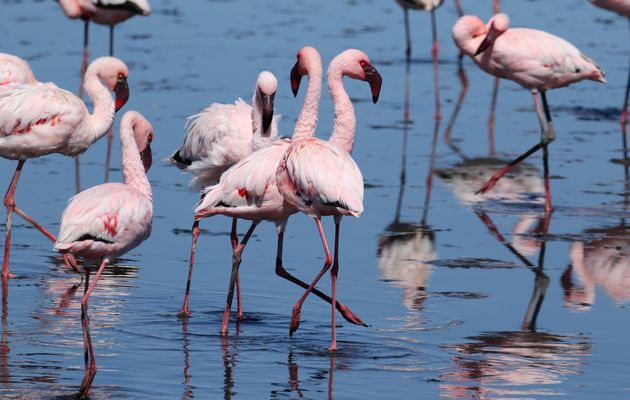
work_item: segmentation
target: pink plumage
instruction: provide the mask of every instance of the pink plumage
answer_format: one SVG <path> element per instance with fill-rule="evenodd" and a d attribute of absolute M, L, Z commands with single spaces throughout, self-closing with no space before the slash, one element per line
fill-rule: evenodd
<path fill-rule="evenodd" d="M 16 56 L 4 53 L 0 53 L 0 97 L 8 94 L 13 90 L 20 86 L 25 85 L 33 86 L 39 83 L 35 78 L 34 75 L 26 61 Z"/>
<path fill-rule="evenodd" d="M 129 95 L 127 83 L 128 69 L 122 61 L 112 57 L 105 57 L 95 60 L 90 66 L 86 74 L 85 87 L 94 105 L 94 111 L 91 115 L 83 101 L 73 94 L 50 83 L 20 86 L 5 96 L 0 96 L 0 156 L 19 161 L 3 203 L 7 209 L 7 218 L 2 276 L 9 277 L 9 259 L 11 236 L 11 219 L 14 211 L 38 229 L 54 242 L 55 237 L 16 206 L 14 198 L 15 191 L 22 168 L 27 159 L 55 153 L 73 156 L 84 152 L 94 142 L 106 134 L 113 122 L 115 111 L 124 105 Z M 109 91 L 115 91 L 116 99 L 112 99 Z"/>
<path fill-rule="evenodd" d="M 188 118 L 186 134 L 182 146 L 170 156 L 171 161 L 181 169 L 191 173 L 194 177 L 189 184 L 193 187 L 200 187 L 216 183 L 223 172 L 253 152 L 268 145 L 277 139 L 279 115 L 274 115 L 273 101 L 277 90 L 277 80 L 271 72 L 263 71 L 258 76 L 254 90 L 251 106 L 239 99 L 233 104 L 214 103 L 199 113 Z"/>
<path fill-rule="evenodd" d="M 87 396 L 97 368 L 91 343 L 87 310 L 89 296 L 106 265 L 121 255 L 134 248 L 150 236 L 153 212 L 151 187 L 145 173 L 151 165 L 151 153 L 150 144 L 153 138 L 153 130 L 151 124 L 138 112 L 126 112 L 121 121 L 122 163 L 124 183 L 107 183 L 90 188 L 72 197 L 61 217 L 59 235 L 54 248 L 63 254 L 69 253 L 86 258 L 86 290 L 81 303 L 82 311 L 81 315 L 84 337 L 84 348 L 86 359 L 85 372 L 80 391 Z M 91 263 L 100 260 L 100 266 L 92 283 L 89 282 Z"/>

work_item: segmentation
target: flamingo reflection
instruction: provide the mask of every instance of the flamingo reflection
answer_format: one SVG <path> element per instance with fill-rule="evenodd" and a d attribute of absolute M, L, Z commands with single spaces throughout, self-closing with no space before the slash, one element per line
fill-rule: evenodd
<path fill-rule="evenodd" d="M 292 398 L 305 398 L 304 393 L 300 387 L 300 383 L 308 383 L 312 380 L 318 382 L 327 379 L 327 400 L 333 400 L 333 395 L 334 373 L 336 366 L 336 354 L 331 352 L 327 355 L 329 358 L 328 369 L 318 369 L 311 373 L 309 378 L 301 381 L 299 378 L 299 367 L 296 354 L 292 351 L 289 351 L 287 364 L 289 376 L 288 386 L 281 390 L 275 389 L 271 391 L 270 400 L 287 397 Z"/>

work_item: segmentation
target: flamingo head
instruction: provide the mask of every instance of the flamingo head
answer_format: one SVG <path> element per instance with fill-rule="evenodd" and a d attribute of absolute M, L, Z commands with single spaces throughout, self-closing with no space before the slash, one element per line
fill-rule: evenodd
<path fill-rule="evenodd" d="M 145 172 L 149 170 L 152 164 L 152 155 L 151 146 L 150 146 L 154 136 L 153 128 L 150 122 L 143 116 L 139 113 L 134 111 L 128 111 L 123 118 L 124 119 L 132 117 L 132 126 L 134 137 L 145 171 Z M 121 126 L 122 124 L 126 121 L 122 121 Z"/>
<path fill-rule="evenodd" d="M 274 112 L 274 100 L 277 89 L 277 80 L 273 73 L 266 71 L 262 71 L 259 75 L 257 81 L 254 102 L 258 103 L 262 108 L 262 112 L 263 134 L 268 135 L 269 133 L 269 129 L 272 123 Z"/>
<path fill-rule="evenodd" d="M 348 76 L 351 78 L 368 82 L 370 86 L 372 94 L 372 99 L 375 104 L 378 100 L 382 84 L 382 77 L 372 64 L 367 54 L 362 51 L 354 49 L 348 49 L 339 54 L 330 64 L 328 72 L 330 77 L 332 70 L 341 66 L 342 75 Z"/>
<path fill-rule="evenodd" d="M 475 56 L 482 53 L 491 46 L 492 46 L 496 39 L 508 29 L 509 25 L 509 18 L 506 14 L 500 13 L 490 19 L 488 26 L 488 30 L 484 39 L 478 48 L 474 55 Z"/>
<path fill-rule="evenodd" d="M 313 46 L 304 46 L 297 52 L 297 60 L 290 73 L 291 88 L 294 96 L 297 96 L 302 76 L 309 75 L 310 71 L 314 68 L 314 65 L 319 65 L 319 69 L 321 70 L 321 58 L 318 51 Z"/>
<path fill-rule="evenodd" d="M 96 75 L 110 91 L 115 92 L 115 110 L 117 111 L 125 105 L 129 97 L 129 88 L 127 82 L 127 80 L 129 73 L 128 69 L 124 62 L 114 57 L 100 57 L 93 61 L 88 68 L 86 72 L 86 77 L 92 75 Z"/>

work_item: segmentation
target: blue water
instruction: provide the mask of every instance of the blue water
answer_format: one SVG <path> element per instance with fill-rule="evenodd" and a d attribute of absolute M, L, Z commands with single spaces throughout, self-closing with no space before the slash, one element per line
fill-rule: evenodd
<path fill-rule="evenodd" d="M 497 155 L 488 155 L 487 122 L 493 80 L 468 60 L 464 63 L 470 86 L 452 132 L 454 150 L 441 140 L 460 91 L 455 50 L 449 32 L 457 17 L 450 0 L 437 11 L 443 120 L 440 126 L 430 198 L 427 189 L 434 126 L 430 20 L 427 13 L 411 12 L 414 52 L 410 72 L 410 124 L 403 123 L 406 84 L 402 11 L 394 1 L 154 1 L 150 18 L 135 17 L 116 28 L 115 54 L 130 66 L 131 98 L 125 109 L 140 110 L 155 126 L 154 166 L 149 173 L 154 192 L 155 219 L 152 237 L 107 270 L 90 298 L 91 333 L 99 367 L 91 397 L 95 399 L 408 398 L 617 399 L 630 397 L 627 326 L 630 285 L 630 243 L 625 219 L 630 218 L 623 166 L 609 161 L 622 157 L 618 109 L 622 101 L 628 66 L 628 25 L 624 19 L 578 0 L 503 2 L 514 26 L 538 27 L 567 38 L 607 70 L 607 86 L 588 81 L 548 93 L 558 138 L 550 147 L 554 211 L 544 234 L 541 158 L 533 157 L 483 201 L 470 195 L 489 172 L 538 141 L 539 133 L 530 94 L 511 82 L 501 82 L 495 127 Z M 289 135 L 303 98 L 293 99 L 287 79 L 298 49 L 305 44 L 317 46 L 326 62 L 348 46 L 365 50 L 384 78 L 380 101 L 374 106 L 366 83 L 345 81 L 357 113 L 357 143 L 353 154 L 366 179 L 365 214 L 359 219 L 343 219 L 338 296 L 370 325 L 367 329 L 338 320 L 338 352 L 330 354 L 330 307 L 314 297 L 305 302 L 299 331 L 290 339 L 288 329 L 292 305 L 303 291 L 274 275 L 275 235 L 272 224 L 261 224 L 245 252 L 241 273 L 245 318 L 223 339 L 219 334 L 230 269 L 229 219 L 220 217 L 204 220 L 192 285 L 191 316 L 186 325 L 177 316 L 183 299 L 190 243 L 191 210 L 199 195 L 187 189 L 188 177 L 163 161 L 181 142 L 186 117 L 217 101 L 249 100 L 258 71 L 268 68 L 279 77 L 276 111 L 283 115 L 279 131 Z M 0 330 L 0 392 L 3 398 L 34 399 L 70 396 L 77 392 L 83 373 L 79 277 L 62 269 L 49 241 L 15 216 L 11 268 L 19 277 L 8 282 Z M 78 90 L 83 24 L 66 19 L 54 1 L 1 0 L 0 50 L 26 58 L 40 81 L 52 81 L 72 91 Z M 55 155 L 26 162 L 16 197 L 17 204 L 56 234 L 60 213 L 75 190 L 73 160 Z M 299 278 L 310 280 L 322 266 L 323 254 L 314 223 L 300 214 L 290 220 L 285 240 L 285 265 Z M 104 139 L 82 156 L 82 187 L 102 183 L 105 153 Z M 92 57 L 107 54 L 107 28 L 92 25 L 90 49 Z M 325 138 L 332 127 L 332 105 L 324 96 L 318 130 Z M 463 1 L 465 9 L 486 19 L 491 15 L 491 1 Z M 16 163 L 0 159 L 0 181 L 7 185 Z M 119 145 L 115 142 L 113 166 L 119 165 Z M 318 288 L 330 292 L 327 275 Z M 405 168 L 405 185 L 400 188 L 401 168 Z M 326 222 L 328 236 L 332 239 L 332 221 Z M 116 166 L 111 179 L 122 179 Z"/>

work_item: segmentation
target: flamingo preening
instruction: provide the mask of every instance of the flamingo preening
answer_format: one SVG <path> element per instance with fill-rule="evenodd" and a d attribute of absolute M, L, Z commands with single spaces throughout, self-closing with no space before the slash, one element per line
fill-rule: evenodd
<path fill-rule="evenodd" d="M 81 99 L 69 92 L 49 83 L 33 86 L 23 85 L 0 99 L 0 156 L 19 161 L 3 202 L 7 210 L 4 256 L 2 271 L 3 278 L 9 278 L 9 259 L 11 240 L 11 229 L 12 213 L 15 212 L 54 242 L 57 238 L 17 207 L 14 197 L 18 181 L 24 164 L 27 159 L 57 153 L 69 156 L 74 156 L 85 152 L 91 144 L 106 134 L 113 122 L 115 112 L 127 102 L 129 95 L 129 89 L 127 84 L 128 68 L 121 60 L 111 57 L 102 57 L 93 61 L 86 72 L 85 88 L 95 107 L 91 115 Z M 116 96 L 114 101 L 108 91 L 113 91 Z"/>

